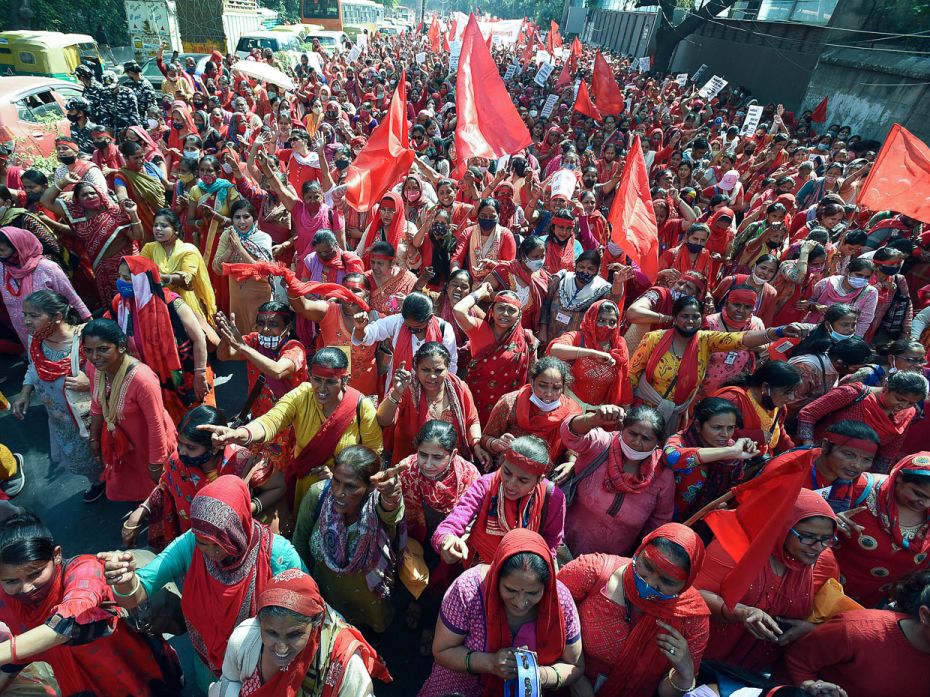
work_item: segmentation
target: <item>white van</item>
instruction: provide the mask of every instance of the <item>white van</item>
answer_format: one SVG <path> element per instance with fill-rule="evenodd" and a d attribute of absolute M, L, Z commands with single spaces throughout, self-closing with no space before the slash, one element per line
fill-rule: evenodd
<path fill-rule="evenodd" d="M 241 35 L 236 48 L 236 55 L 240 58 L 246 58 L 252 50 L 257 48 L 262 50 L 269 48 L 275 53 L 283 51 L 301 52 L 303 48 L 301 39 L 296 35 L 289 32 L 275 31 L 256 31 Z"/>
<path fill-rule="evenodd" d="M 342 31 L 315 31 L 307 34 L 305 41 L 311 44 L 314 40 L 318 40 L 321 46 L 326 52 L 331 53 L 337 50 L 340 52 L 344 51 L 344 47 L 349 40 L 348 35 Z"/>

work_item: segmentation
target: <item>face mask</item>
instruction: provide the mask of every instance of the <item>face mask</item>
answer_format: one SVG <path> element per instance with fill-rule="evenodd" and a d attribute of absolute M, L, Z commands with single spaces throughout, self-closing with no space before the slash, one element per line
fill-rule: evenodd
<path fill-rule="evenodd" d="M 521 177 L 525 176 L 527 169 L 527 165 L 524 163 L 520 163 L 513 166 L 512 170 L 516 175 Z"/>
<path fill-rule="evenodd" d="M 643 460 L 651 456 L 655 449 L 647 451 L 640 451 L 636 450 L 627 444 L 622 437 L 619 440 L 623 455 L 628 459 L 636 461 Z"/>
<path fill-rule="evenodd" d="M 809 266 L 808 269 L 810 274 L 817 275 L 822 274 L 825 267 L 822 263 L 819 265 Z"/>
<path fill-rule="evenodd" d="M 336 159 L 335 164 L 336 168 L 342 171 L 346 170 L 350 164 L 350 159 Z"/>
<path fill-rule="evenodd" d="M 869 278 L 855 277 L 847 277 L 847 283 L 854 288 L 864 288 L 869 282 Z"/>
<path fill-rule="evenodd" d="M 588 284 L 594 279 L 594 274 L 589 273 L 585 272 L 577 271 L 575 273 L 575 278 L 580 281 L 584 285 Z"/>
<path fill-rule="evenodd" d="M 830 329 L 830 335 L 833 340 L 839 342 L 851 339 L 853 335 L 845 335 Z"/>
<path fill-rule="evenodd" d="M 525 264 L 530 271 L 535 272 L 541 270 L 543 267 L 545 260 L 543 257 L 542 259 L 526 260 Z"/>
<path fill-rule="evenodd" d="M 495 219 L 488 219 L 478 218 L 478 223 L 481 229 L 485 231 L 489 231 L 493 230 L 496 226 L 498 221 Z"/>
<path fill-rule="evenodd" d="M 636 563 L 634 559 L 632 570 L 636 589 L 639 596 L 645 600 L 668 600 L 677 597 L 677 593 L 673 595 L 665 594 L 649 585 L 645 580 L 640 577 L 636 571 Z"/>
<path fill-rule="evenodd" d="M 117 278 L 116 283 L 116 288 L 119 294 L 125 299 L 129 299 L 134 297 L 134 291 L 132 283 Z"/>
<path fill-rule="evenodd" d="M 183 128 L 184 124 L 180 122 L 173 122 L 172 124 L 172 128 L 179 131 Z"/>
<path fill-rule="evenodd" d="M 754 270 L 751 274 L 751 279 L 754 284 L 758 285 L 762 285 L 767 282 L 765 281 L 755 274 Z"/>
<path fill-rule="evenodd" d="M 207 186 L 210 186 L 215 183 L 217 179 L 217 175 L 213 174 L 203 175 L 200 178 L 202 183 Z"/>
<path fill-rule="evenodd" d="M 687 338 L 693 337 L 699 330 L 699 328 L 692 328 L 684 329 L 676 327 L 676 332 L 681 336 Z"/>
<path fill-rule="evenodd" d="M 71 123 L 77 123 L 79 120 L 80 116 L 78 115 L 73 115 L 69 114 L 68 113 L 67 118 Z"/>
<path fill-rule="evenodd" d="M 36 202 L 40 200 L 43 192 L 27 192 L 26 197 L 28 202 Z"/>
<path fill-rule="evenodd" d="M 577 166 L 574 162 L 569 164 L 565 164 L 563 168 L 569 170 L 575 170 Z"/>
<path fill-rule="evenodd" d="M 700 244 L 694 243 L 686 243 L 687 250 L 691 253 L 700 253 L 704 246 Z"/>
<path fill-rule="evenodd" d="M 407 201 L 411 202 L 415 202 L 419 200 L 422 194 L 421 190 L 416 190 L 410 191 L 405 192 L 405 197 Z"/>
<path fill-rule="evenodd" d="M 194 467 L 199 469 L 213 458 L 215 454 L 208 450 L 199 456 L 193 457 L 188 455 L 184 455 L 178 452 L 178 458 L 183 464 L 189 467 Z"/>
<path fill-rule="evenodd" d="M 602 342 L 606 341 L 610 339 L 614 330 L 612 328 L 604 326 L 595 326 L 595 337 L 598 341 Z"/>
<path fill-rule="evenodd" d="M 902 267 L 901 265 L 895 266 L 883 266 L 879 265 L 878 269 L 881 273 L 887 276 L 893 276 L 899 274 L 901 271 Z"/>
<path fill-rule="evenodd" d="M 147 125 L 149 130 L 152 130 L 156 128 L 159 124 L 157 120 L 152 118 L 148 118 L 147 121 Z"/>
<path fill-rule="evenodd" d="M 530 401 L 542 411 L 547 413 L 552 411 L 559 407 L 562 399 L 558 399 L 552 402 L 544 402 L 533 393 L 531 392 Z"/>
<path fill-rule="evenodd" d="M 106 140 L 101 141 L 93 141 L 93 145 L 95 149 L 101 150 L 105 149 L 110 145 L 110 141 Z"/>
<path fill-rule="evenodd" d="M 258 334 L 258 342 L 260 347 L 273 350 L 277 349 L 282 342 L 284 336 L 269 336 Z"/>
<path fill-rule="evenodd" d="M 178 175 L 179 180 L 184 183 L 190 183 L 194 178 L 194 173 L 182 173 Z"/>
<path fill-rule="evenodd" d="M 185 149 L 183 155 L 187 158 L 199 159 L 199 150 L 193 150 Z"/>
<path fill-rule="evenodd" d="M 229 163 L 224 163 L 222 166 L 223 171 L 227 174 L 231 174 L 233 170 L 232 165 L 228 164 Z"/>
<path fill-rule="evenodd" d="M 437 222 L 432 225 L 429 232 L 431 238 L 438 240 L 444 239 L 447 236 L 449 231 L 448 227 L 445 223 Z"/>
<path fill-rule="evenodd" d="M 70 156 L 59 156 L 58 161 L 65 165 L 69 165 L 74 164 L 77 158 L 74 156 L 68 155 Z"/>

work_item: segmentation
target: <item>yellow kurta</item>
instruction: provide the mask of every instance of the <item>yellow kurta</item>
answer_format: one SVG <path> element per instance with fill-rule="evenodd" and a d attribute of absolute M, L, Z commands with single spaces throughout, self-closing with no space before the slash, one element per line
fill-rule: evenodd
<path fill-rule="evenodd" d="M 742 342 L 744 332 L 732 333 L 712 331 L 699 331 L 697 335 L 698 345 L 697 355 L 698 385 L 704 380 L 711 353 L 745 348 Z M 649 332 L 643 338 L 630 360 L 629 377 L 634 389 L 639 385 L 640 377 L 644 372 L 649 359 L 665 332 L 675 330 L 669 329 Z M 666 394 L 673 380 L 680 370 L 681 362 L 671 351 L 667 351 L 658 361 L 651 383 L 653 388 L 661 395 Z"/>
<path fill-rule="evenodd" d="M 282 397 L 270 411 L 256 420 L 265 428 L 266 440 L 274 438 L 278 431 L 292 424 L 297 438 L 293 455 L 297 457 L 316 434 L 326 419 L 310 383 L 303 383 Z M 356 417 L 339 439 L 334 452 L 319 454 L 319 465 L 333 466 L 335 456 L 350 445 L 364 445 L 378 453 L 383 450 L 383 436 L 376 418 L 376 408 L 370 400 L 366 398 L 361 401 Z M 305 492 L 320 478 L 308 476 L 298 480 L 293 511 L 298 511 Z"/>
<path fill-rule="evenodd" d="M 148 243 L 141 249 L 141 255 L 152 260 L 159 268 L 160 274 L 180 274 L 184 279 L 184 286 L 173 284 L 166 287 L 178 294 L 192 310 L 212 323 L 216 310 L 216 300 L 205 263 L 197 247 L 189 243 L 177 241 L 171 255 L 167 255 L 162 245 L 157 242 Z"/>

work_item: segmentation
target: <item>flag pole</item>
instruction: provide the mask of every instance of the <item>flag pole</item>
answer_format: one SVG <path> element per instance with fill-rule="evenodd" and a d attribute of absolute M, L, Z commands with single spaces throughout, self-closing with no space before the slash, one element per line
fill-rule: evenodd
<path fill-rule="evenodd" d="M 732 489 L 721 496 L 708 503 L 685 521 L 683 523 L 684 526 L 691 527 L 712 511 L 717 509 L 720 505 L 728 502 L 733 499 L 735 495 Z"/>

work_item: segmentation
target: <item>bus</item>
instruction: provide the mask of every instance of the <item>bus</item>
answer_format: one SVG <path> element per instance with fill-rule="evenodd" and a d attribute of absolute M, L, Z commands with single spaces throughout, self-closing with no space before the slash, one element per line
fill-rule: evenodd
<path fill-rule="evenodd" d="M 302 10 L 301 21 L 305 24 L 309 23 L 321 25 L 327 30 L 334 31 L 344 31 L 351 35 L 360 33 L 362 29 L 367 29 L 371 35 L 377 30 L 378 25 L 384 18 L 385 13 L 383 4 L 369 0 L 302 0 Z"/>

